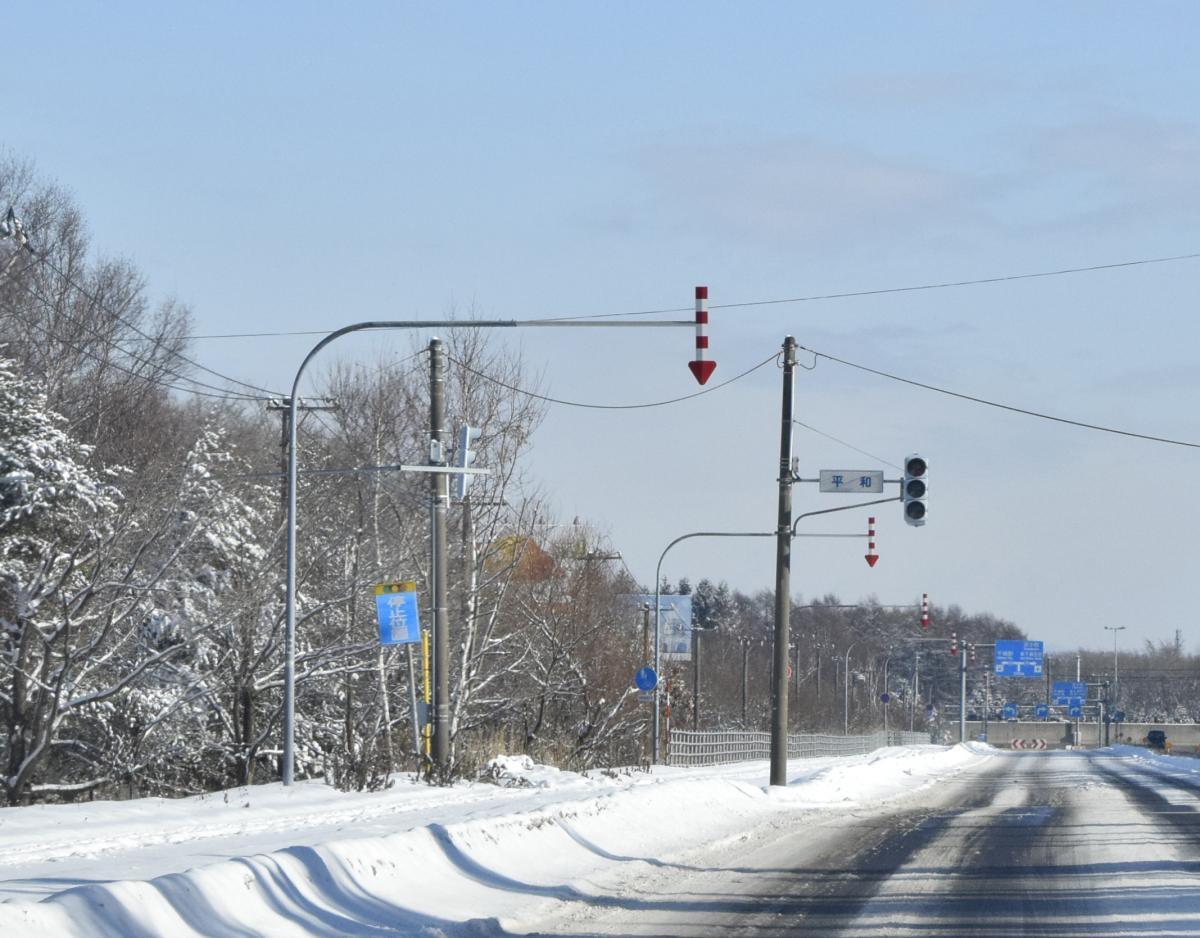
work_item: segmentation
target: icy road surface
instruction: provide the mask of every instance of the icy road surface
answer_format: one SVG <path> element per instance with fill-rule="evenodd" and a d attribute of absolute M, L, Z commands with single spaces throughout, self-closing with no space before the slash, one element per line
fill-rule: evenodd
<path fill-rule="evenodd" d="M 588 902 L 570 904 L 525 931 L 540 934 L 569 935 L 942 936 L 1200 936 L 1200 805 L 1196 763 L 1134 756 L 1128 750 L 1091 752 L 1003 753 L 916 797 L 903 798 L 880 810 L 856 810 L 796 816 L 749 833 L 743 840 L 663 866 L 630 863 L 631 871 Z"/>
<path fill-rule="evenodd" d="M 1087 753 L 1008 753 L 972 745 L 895 747 L 865 756 L 792 762 L 787 788 L 766 788 L 767 763 L 613 776 L 580 776 L 516 759 L 500 760 L 497 774 L 515 787 L 464 785 L 442 790 L 402 783 L 383 793 L 343 794 L 311 782 L 287 790 L 271 785 L 200 798 L 52 806 L 0 810 L 0 878 L 9 900 L 0 903 L 0 936 L 19 936 L 374 935 L 466 936 L 515 935 L 1007 936 L 1200 935 L 1200 761 L 1156 757 L 1133 747 Z"/>

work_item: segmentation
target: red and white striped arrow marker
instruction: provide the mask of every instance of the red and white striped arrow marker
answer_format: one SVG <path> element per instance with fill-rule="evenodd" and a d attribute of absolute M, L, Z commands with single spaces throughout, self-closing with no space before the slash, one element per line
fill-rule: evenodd
<path fill-rule="evenodd" d="M 695 354 L 694 360 L 689 362 L 688 366 L 700 385 L 704 385 L 716 367 L 716 362 L 706 359 L 708 344 L 707 328 L 708 322 L 708 286 L 696 286 L 695 291 L 695 321 L 696 325 Z"/>
<path fill-rule="evenodd" d="M 869 566 L 873 568 L 878 559 L 876 552 L 875 535 L 875 517 L 869 517 L 868 540 L 868 551 L 865 558 Z"/>
<path fill-rule="evenodd" d="M 922 630 L 928 630 L 930 625 L 928 593 L 922 593 L 921 618 L 920 622 Z"/>

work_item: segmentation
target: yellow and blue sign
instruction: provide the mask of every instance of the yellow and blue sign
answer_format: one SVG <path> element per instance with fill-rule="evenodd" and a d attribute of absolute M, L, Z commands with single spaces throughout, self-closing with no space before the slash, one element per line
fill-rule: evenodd
<path fill-rule="evenodd" d="M 413 581 L 376 584 L 375 589 L 377 615 L 381 645 L 415 643 L 421 641 L 421 633 L 418 611 L 416 585 Z"/>

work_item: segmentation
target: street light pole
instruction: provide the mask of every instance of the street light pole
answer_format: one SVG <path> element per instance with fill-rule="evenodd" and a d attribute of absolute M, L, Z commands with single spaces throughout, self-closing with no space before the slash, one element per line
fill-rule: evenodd
<path fill-rule="evenodd" d="M 295 763 L 295 672 L 297 486 L 298 464 L 297 457 L 299 384 L 307 366 L 320 351 L 339 338 L 352 333 L 370 330 L 400 330 L 445 328 L 458 329 L 481 329 L 537 327 L 677 327 L 696 328 L 695 321 L 665 320 L 630 322 L 539 320 L 381 320 L 355 323 L 333 331 L 317 342 L 301 362 L 294 379 L 288 405 L 287 513 L 285 542 L 286 550 L 284 664 L 283 737 L 282 781 L 286 787 L 293 783 Z"/>
<path fill-rule="evenodd" d="M 661 553 L 656 567 L 655 580 L 653 669 L 660 678 L 655 684 L 653 701 L 651 759 L 653 764 L 658 764 L 661 732 L 660 725 L 661 646 L 661 568 L 666 555 L 675 545 L 685 540 L 700 537 L 774 537 L 776 532 L 693 532 L 674 538 Z"/>
<path fill-rule="evenodd" d="M 844 713 L 844 735 L 849 735 L 848 731 L 849 725 L 848 717 L 849 707 L 849 657 L 851 650 L 861 641 L 855 641 L 848 646 L 843 656 L 843 663 Z"/>
<path fill-rule="evenodd" d="M 1118 659 L 1117 636 L 1118 632 L 1126 629 L 1125 625 L 1116 627 L 1104 626 L 1104 630 L 1113 631 L 1114 647 L 1113 697 L 1114 700 L 1119 699 Z"/>

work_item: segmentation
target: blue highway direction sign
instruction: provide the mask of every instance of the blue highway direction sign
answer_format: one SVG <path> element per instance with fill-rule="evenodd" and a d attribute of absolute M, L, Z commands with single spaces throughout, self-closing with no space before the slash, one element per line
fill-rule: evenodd
<path fill-rule="evenodd" d="M 1022 677 L 1041 677 L 1043 673 L 1043 642 L 1037 641 L 997 640 L 995 647 L 995 656 L 994 673 L 999 676 Z"/>
<path fill-rule="evenodd" d="M 1005 720 L 1016 720 L 1018 716 L 1018 707 L 1016 703 L 1006 703 L 1002 710 L 1002 715 Z"/>
<path fill-rule="evenodd" d="M 1049 707 L 1045 704 L 1038 704 L 1035 708 L 1035 717 L 1039 719 L 1047 719 L 1049 715 Z"/>
<path fill-rule="evenodd" d="M 1077 703 L 1081 704 L 1087 697 L 1087 684 L 1082 682 L 1055 681 L 1052 685 L 1052 697 L 1056 706 L 1071 706 Z"/>

